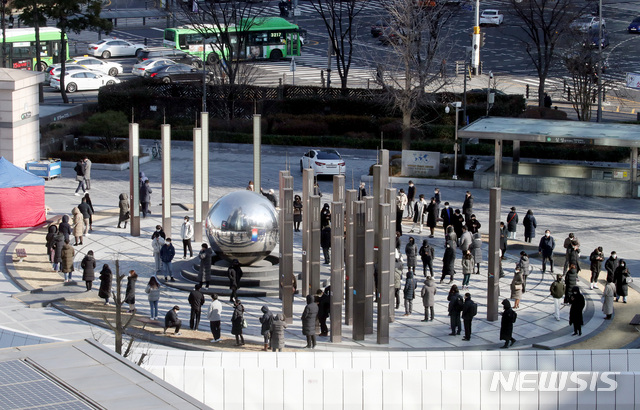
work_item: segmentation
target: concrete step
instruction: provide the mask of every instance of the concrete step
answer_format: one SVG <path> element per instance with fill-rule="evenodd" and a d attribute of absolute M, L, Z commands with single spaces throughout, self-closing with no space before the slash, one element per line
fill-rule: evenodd
<path fill-rule="evenodd" d="M 249 288 L 279 286 L 278 277 L 260 278 L 245 278 L 244 275 L 241 280 L 240 287 Z M 221 276 L 211 275 L 210 285 L 228 287 L 229 283 L 229 279 L 225 276 Z M 196 271 L 182 270 L 181 273 L 184 279 L 195 283 L 199 282 L 199 273 Z"/>
<path fill-rule="evenodd" d="M 84 286 L 80 286 L 77 282 L 73 281 L 72 282 L 64 283 L 57 285 L 34 289 L 30 291 L 15 293 L 11 296 L 26 304 L 30 307 L 45 307 L 52 303 L 69 299 L 71 299 L 86 292 L 86 288 Z"/>

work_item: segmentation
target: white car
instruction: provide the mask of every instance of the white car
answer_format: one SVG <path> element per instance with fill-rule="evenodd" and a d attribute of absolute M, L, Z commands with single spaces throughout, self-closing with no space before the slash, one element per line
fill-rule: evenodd
<path fill-rule="evenodd" d="M 106 85 L 110 85 L 120 83 L 120 80 L 114 77 L 93 71 L 89 70 L 82 70 L 78 71 L 73 71 L 65 74 L 65 88 L 68 93 L 72 93 L 76 91 L 91 90 L 96 90 Z M 50 86 L 57 90 L 61 89 L 59 76 L 53 76 L 50 81 Z"/>
<path fill-rule="evenodd" d="M 582 32 L 587 32 L 593 29 L 598 29 L 599 23 L 599 17 L 595 16 L 586 15 L 580 17 L 571 23 L 569 27 L 574 30 Z M 606 23 L 604 19 L 602 19 L 602 26 L 604 30 L 606 27 Z"/>
<path fill-rule="evenodd" d="M 121 64 L 113 62 L 108 62 L 92 57 L 83 56 L 81 57 L 73 57 L 65 61 L 66 68 L 73 66 L 71 65 L 81 66 L 87 69 L 100 72 L 114 77 L 124 72 Z M 59 75 L 60 73 L 61 64 L 52 64 L 47 71 L 53 76 Z"/>
<path fill-rule="evenodd" d="M 131 73 L 136 76 L 145 77 L 145 71 L 157 66 L 168 65 L 173 65 L 177 62 L 169 59 L 157 58 L 153 59 L 144 60 L 133 65 Z"/>
<path fill-rule="evenodd" d="M 89 44 L 88 49 L 88 54 L 106 59 L 112 57 L 131 56 L 135 56 L 147 46 L 143 44 L 132 43 L 121 39 L 114 38 L 112 39 L 104 39 L 96 43 Z"/>
<path fill-rule="evenodd" d="M 52 66 L 47 67 L 45 71 L 45 83 L 49 83 L 52 77 L 56 76 L 60 76 L 61 71 L 61 67 L 57 63 L 58 67 Z M 68 72 L 80 70 L 87 70 L 87 68 L 83 66 L 74 64 L 69 64 L 65 66 L 65 71 Z"/>
<path fill-rule="evenodd" d="M 301 172 L 306 168 L 313 168 L 315 175 L 336 175 L 345 174 L 345 168 L 346 170 L 345 162 L 337 151 L 333 149 L 312 149 L 303 155 L 300 161 L 300 168 Z"/>
<path fill-rule="evenodd" d="M 504 17 L 498 10 L 492 9 L 489 9 L 482 11 L 482 12 L 479 18 L 479 23 L 481 26 L 486 25 L 499 25 L 503 23 Z"/>

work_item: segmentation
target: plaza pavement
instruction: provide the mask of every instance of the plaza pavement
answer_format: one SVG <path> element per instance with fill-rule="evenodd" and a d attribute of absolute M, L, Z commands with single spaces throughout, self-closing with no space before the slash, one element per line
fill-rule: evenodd
<path fill-rule="evenodd" d="M 607 256 L 613 249 L 626 260 L 633 277 L 639 268 L 636 235 L 630 228 L 640 222 L 637 200 L 538 194 L 502 191 L 502 218 L 512 205 L 517 207 L 521 221 L 528 208 L 534 211 L 539 226 L 533 247 L 520 241 L 510 241 L 504 266 L 506 278 L 500 281 L 501 297 L 509 297 L 509 286 L 521 248 L 529 252 L 534 272 L 529 277 L 514 329 L 514 336 L 518 341 L 513 348 L 617 348 L 634 346 L 638 332 L 627 322 L 636 313 L 640 313 L 640 297 L 631 289 L 628 304 L 616 303 L 614 321 L 605 321 L 601 309 L 602 274 L 598 290 L 589 290 L 585 278 L 588 274 L 588 256 L 595 247 L 602 245 Z M 64 286 L 62 276 L 49 270 L 44 250 L 45 226 L 38 229 L 0 230 L 0 239 L 5 243 L 0 290 L 4 296 L 0 305 L 0 329 L 21 332 L 37 337 L 70 340 L 91 336 L 111 345 L 111 333 L 102 329 L 105 317 L 113 317 L 113 304 L 105 307 L 97 296 L 98 280 L 92 292 L 84 292 L 84 283 Z M 435 322 L 422 323 L 424 310 L 420 298 L 414 299 L 414 315 L 403 317 L 402 303 L 390 328 L 390 344 L 377 345 L 375 333 L 358 342 L 352 341 L 350 328 L 343 325 L 343 343 L 330 343 L 328 338 L 318 338 L 318 350 L 332 351 L 366 349 L 409 350 L 499 349 L 499 322 L 486 321 L 486 250 L 489 191 L 471 189 L 475 199 L 474 212 L 483 225 L 484 257 L 480 275 L 471 275 L 470 293 L 479 306 L 478 316 L 474 319 L 472 341 L 466 342 L 459 336 L 449 336 L 446 296 L 450 285 L 438 285 Z M 152 186 L 152 215 L 141 220 L 141 237 L 133 238 L 126 230 L 116 228 L 118 195 L 128 191 L 128 171 L 103 170 L 96 164 L 92 169 L 92 200 L 97 213 L 92 232 L 76 250 L 76 267 L 89 249 L 94 251 L 99 268 L 108 262 L 114 271 L 113 260 L 119 258 L 123 274 L 133 268 L 140 275 L 136 291 L 139 317 L 148 317 L 148 305 L 144 288 L 154 269 L 150 237 L 155 225 L 160 223 L 160 160 L 140 165 Z M 562 321 L 555 321 L 549 290 L 551 274 L 542 275 L 535 245 L 546 228 L 550 229 L 556 241 L 556 273 L 565 261 L 562 243 L 569 232 L 575 232 L 581 242 L 583 267 L 580 284 L 587 301 L 582 338 L 571 336 L 573 329 L 568 324 L 568 306 L 561 310 Z M 179 305 L 184 329 L 181 336 L 164 336 L 159 326 L 138 324 L 136 335 L 150 349 L 159 348 L 158 344 L 186 349 L 235 349 L 230 332 L 231 304 L 223 297 L 222 344 L 212 345 L 207 321 L 203 319 L 198 332 L 188 331 L 189 308 L 186 293 L 163 284 L 160 305 L 160 317 L 174 305 Z M 252 176 L 251 145 L 210 144 L 210 204 L 229 192 L 244 188 Z M 193 203 L 191 145 L 187 142 L 174 142 L 172 146 L 172 203 L 188 204 Z M 301 177 L 295 165 L 304 148 L 264 146 L 262 152 L 262 187 L 277 188 L 278 172 L 286 167 L 286 157 L 293 163 L 294 191 L 301 192 Z M 49 218 L 68 213 L 79 203 L 80 197 L 74 195 L 76 184 L 72 167 L 63 167 L 62 177 L 46 182 L 46 204 L 50 209 Z M 245 331 L 246 346 L 240 350 L 259 350 L 262 342 L 259 320 L 261 305 L 268 305 L 272 312 L 281 312 L 280 300 L 268 298 L 243 298 L 249 327 Z M 340 150 L 347 162 L 347 189 L 356 186 L 376 158 L 376 152 L 371 150 Z M 430 196 L 436 183 L 440 185 L 443 201 L 449 201 L 455 209 L 461 206 L 466 186 L 448 186 L 447 181 L 417 180 L 417 192 Z M 287 349 L 300 349 L 306 344 L 301 332 L 300 315 L 304 307 L 304 299 L 297 294 L 294 301 L 294 321 L 286 330 Z M 175 271 L 193 266 L 189 260 L 183 261 L 179 230 L 185 211 L 174 205 L 172 237 L 176 248 Z M 444 241 L 440 230 L 430 242 L 436 248 L 435 275 L 439 280 Z M 294 271 L 300 273 L 301 237 L 296 233 L 294 247 Z M 321 180 L 322 202 L 331 201 L 331 180 Z M 29 255 L 25 261 L 16 263 L 12 251 L 17 247 L 26 248 Z M 405 223 L 402 250 L 408 239 L 410 224 Z M 462 280 L 458 251 L 456 284 Z M 322 280 L 329 278 L 328 266 L 321 265 Z M 66 313 L 51 307 L 37 307 L 49 301 Z M 41 293 L 20 292 L 31 288 L 43 288 Z M 412 234 L 420 245 L 426 234 Z M 422 270 L 418 268 L 419 290 L 422 286 Z M 74 279 L 81 280 L 81 271 L 75 271 Z M 523 237 L 521 224 L 517 237 Z M 18 281 L 24 289 L 13 286 Z"/>

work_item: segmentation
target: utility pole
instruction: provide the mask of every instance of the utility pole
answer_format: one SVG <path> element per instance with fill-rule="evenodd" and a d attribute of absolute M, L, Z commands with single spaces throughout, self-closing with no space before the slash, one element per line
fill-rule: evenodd
<path fill-rule="evenodd" d="M 597 77 L 597 108 L 596 121 L 601 123 L 602 119 L 602 77 L 602 41 L 603 37 L 602 18 L 602 0 L 599 0 L 598 11 L 598 30 L 599 34 L 598 39 L 598 54 Z"/>
<path fill-rule="evenodd" d="M 475 24 L 473 29 L 471 58 L 472 70 L 473 74 L 476 75 L 479 73 L 480 55 L 480 32 L 479 19 L 480 11 L 479 13 L 480 5 L 480 0 L 475 0 Z"/>

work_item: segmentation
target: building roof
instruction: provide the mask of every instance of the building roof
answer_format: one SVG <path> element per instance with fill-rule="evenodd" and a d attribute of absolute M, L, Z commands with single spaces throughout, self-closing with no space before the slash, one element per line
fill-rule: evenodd
<path fill-rule="evenodd" d="M 458 138 L 474 138 L 496 140 L 540 142 L 576 144 L 613 146 L 628 147 L 640 147 L 640 125 L 629 124 L 584 122 L 501 117 L 486 117 L 477 120 L 470 124 L 458 130 Z"/>

